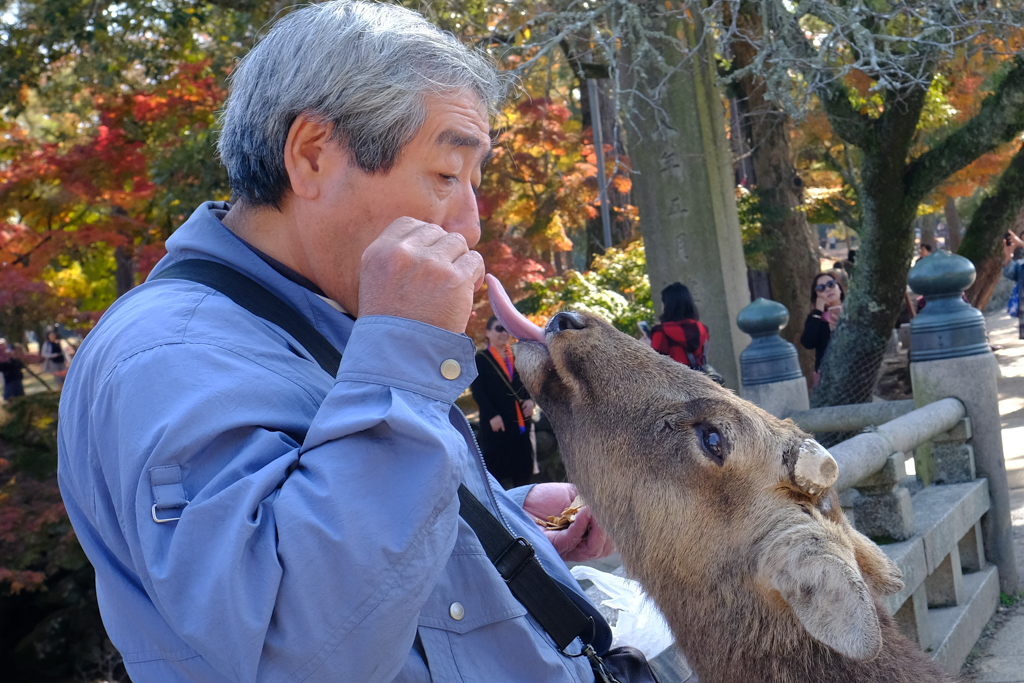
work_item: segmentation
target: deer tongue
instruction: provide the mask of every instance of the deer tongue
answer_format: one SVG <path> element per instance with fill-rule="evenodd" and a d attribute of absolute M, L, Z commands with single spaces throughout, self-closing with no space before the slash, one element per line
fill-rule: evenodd
<path fill-rule="evenodd" d="M 545 339 L 544 331 L 526 318 L 515 308 L 500 282 L 493 275 L 487 274 L 485 278 L 488 286 L 488 294 L 493 312 L 504 328 L 514 337 L 522 341 L 533 341 L 544 343 Z"/>

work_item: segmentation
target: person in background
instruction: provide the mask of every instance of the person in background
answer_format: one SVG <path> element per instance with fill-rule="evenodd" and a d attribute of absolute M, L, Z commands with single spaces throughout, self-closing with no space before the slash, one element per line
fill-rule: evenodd
<path fill-rule="evenodd" d="M 1003 240 L 1003 253 L 1004 259 L 1003 276 L 1015 282 L 1019 292 L 1024 289 L 1021 283 L 1024 278 L 1024 258 L 1015 258 L 1017 248 L 1024 248 L 1024 241 L 1011 231 L 1006 231 Z M 1024 306 L 1018 306 L 1018 329 L 1019 339 L 1024 339 Z"/>
<path fill-rule="evenodd" d="M 660 317 L 661 323 L 651 330 L 651 345 L 656 351 L 692 368 L 698 370 L 707 363 L 706 354 L 709 333 L 707 327 L 700 322 L 698 312 L 689 289 L 678 281 L 664 288 L 661 293 L 663 311 Z"/>
<path fill-rule="evenodd" d="M 3 398 L 6 402 L 12 398 L 25 395 L 23 384 L 23 373 L 24 363 L 20 357 L 20 353 L 4 340 L 0 340 L 0 374 L 2 374 L 4 383 Z"/>
<path fill-rule="evenodd" d="M 66 375 L 65 371 L 66 367 L 66 359 L 60 335 L 54 328 L 47 332 L 47 338 L 40 347 L 40 354 L 43 359 L 43 364 L 42 368 L 43 372 L 52 373 L 58 387 L 62 386 Z"/>
<path fill-rule="evenodd" d="M 842 304 L 845 298 L 844 289 L 833 272 L 823 272 L 814 277 L 811 286 L 810 298 L 813 308 L 807 318 L 800 341 L 804 348 L 815 350 L 815 385 L 817 381 L 821 363 L 842 310 Z"/>
<path fill-rule="evenodd" d="M 915 265 L 923 259 L 929 256 L 934 253 L 934 249 L 932 245 L 928 243 L 921 243 L 919 248 L 920 256 L 915 260 L 914 265 Z"/>
<path fill-rule="evenodd" d="M 514 358 L 509 344 L 510 335 L 495 317 L 491 316 L 487 323 L 486 332 L 487 346 L 476 354 L 477 377 L 470 385 L 471 392 L 479 407 L 479 432 L 480 446 L 488 471 L 508 489 L 528 484 L 536 464 L 530 436 L 534 406 L 515 368 Z"/>

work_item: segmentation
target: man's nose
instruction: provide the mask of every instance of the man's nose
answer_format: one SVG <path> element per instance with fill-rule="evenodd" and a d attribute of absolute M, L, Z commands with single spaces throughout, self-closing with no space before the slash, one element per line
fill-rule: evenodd
<path fill-rule="evenodd" d="M 449 232 L 456 232 L 463 235 L 469 247 L 474 247 L 479 241 L 481 234 L 479 215 L 476 195 L 470 183 L 460 184 L 458 192 L 452 199 L 448 209 L 448 213 L 443 227 Z"/>

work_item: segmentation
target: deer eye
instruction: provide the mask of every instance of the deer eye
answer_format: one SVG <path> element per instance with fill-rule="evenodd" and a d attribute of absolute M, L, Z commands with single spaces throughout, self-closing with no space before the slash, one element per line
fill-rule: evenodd
<path fill-rule="evenodd" d="M 708 425 L 697 425 L 696 432 L 701 444 L 702 449 L 707 457 L 720 466 L 724 465 L 725 451 L 725 447 L 724 439 L 720 432 L 715 428 Z"/>

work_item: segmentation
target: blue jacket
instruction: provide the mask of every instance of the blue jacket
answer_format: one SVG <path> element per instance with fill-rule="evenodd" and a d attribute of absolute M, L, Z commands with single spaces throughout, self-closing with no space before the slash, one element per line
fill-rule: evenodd
<path fill-rule="evenodd" d="M 1011 259 L 1003 268 L 1002 272 L 1005 277 L 1016 282 L 1019 282 L 1024 274 L 1024 259 Z"/>
<path fill-rule="evenodd" d="M 178 280 L 149 281 L 118 300 L 81 345 L 62 393 L 59 427 L 59 483 L 79 540 L 96 569 L 98 599 L 107 631 L 135 682 L 216 681 L 594 681 L 586 658 L 566 658 L 511 594 L 458 512 L 457 486 L 462 482 L 517 535 L 530 539 L 549 574 L 582 595 L 566 567 L 521 506 L 488 478 L 469 426 L 453 402 L 476 376 L 471 339 L 411 320 L 380 316 L 350 320 L 322 297 L 282 276 L 222 225 L 226 203 L 206 203 L 167 241 L 168 253 L 153 273 L 182 258 L 204 258 L 228 263 L 263 284 L 307 317 L 344 355 L 337 377 L 329 377 L 288 334 L 202 285 Z M 463 369 L 456 379 L 443 378 L 439 366 L 451 358 Z M 580 598 L 600 626 L 599 641 L 608 642 L 607 624 Z M 464 618 L 452 618 L 454 602 L 464 605 Z"/>

